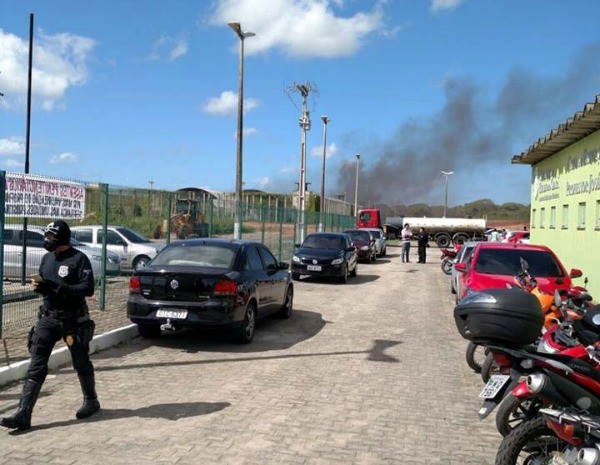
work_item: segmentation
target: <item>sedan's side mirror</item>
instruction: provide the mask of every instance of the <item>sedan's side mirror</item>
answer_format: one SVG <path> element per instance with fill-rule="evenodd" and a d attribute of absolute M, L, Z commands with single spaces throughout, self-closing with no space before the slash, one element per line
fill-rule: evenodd
<path fill-rule="evenodd" d="M 351 252 L 352 252 L 356 250 L 355 246 L 350 246 L 345 250 Z"/>
<path fill-rule="evenodd" d="M 578 269 L 571 269 L 570 274 L 569 274 L 571 278 L 577 278 L 582 276 L 583 275 L 582 270 Z"/>
<path fill-rule="evenodd" d="M 279 269 L 284 270 L 290 269 L 289 268 L 289 263 L 285 262 L 279 262 L 278 265 Z"/>
<path fill-rule="evenodd" d="M 462 262 L 460 263 L 456 263 L 453 265 L 456 270 L 460 272 L 466 272 L 466 263 Z"/>

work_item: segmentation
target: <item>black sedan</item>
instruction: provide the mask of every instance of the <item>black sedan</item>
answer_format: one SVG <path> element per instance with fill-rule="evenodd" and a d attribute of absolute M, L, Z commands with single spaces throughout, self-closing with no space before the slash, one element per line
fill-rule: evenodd
<path fill-rule="evenodd" d="M 302 275 L 307 275 L 336 278 L 342 283 L 346 283 L 349 275 L 355 277 L 357 273 L 357 254 L 351 239 L 347 234 L 341 233 L 326 232 L 309 234 L 293 256 L 291 270 L 293 279 L 297 280 Z"/>
<path fill-rule="evenodd" d="M 269 249 L 261 243 L 238 240 L 213 239 L 190 239 L 172 243 L 166 247 L 145 267 L 134 272 L 130 279 L 127 313 L 129 319 L 137 325 L 141 336 L 147 338 L 159 337 L 161 330 L 173 330 L 179 327 L 204 326 L 226 326 L 234 330 L 238 342 L 249 343 L 253 338 L 257 319 L 274 313 L 283 318 L 290 318 L 292 311 L 294 290 L 287 263 L 278 262 Z"/>

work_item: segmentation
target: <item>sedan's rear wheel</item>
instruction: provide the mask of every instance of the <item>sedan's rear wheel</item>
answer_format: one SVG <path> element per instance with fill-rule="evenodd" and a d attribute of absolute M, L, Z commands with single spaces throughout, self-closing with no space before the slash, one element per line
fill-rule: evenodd
<path fill-rule="evenodd" d="M 237 330 L 237 339 L 239 343 L 247 344 L 251 342 L 254 336 L 256 320 L 256 308 L 254 303 L 249 303 L 246 309 L 244 320 L 242 324 Z"/>
<path fill-rule="evenodd" d="M 293 297 L 294 295 L 293 288 L 290 284 L 286 291 L 284 302 L 282 306 L 277 315 L 281 318 L 286 319 L 290 318 L 292 314 L 293 308 Z"/>

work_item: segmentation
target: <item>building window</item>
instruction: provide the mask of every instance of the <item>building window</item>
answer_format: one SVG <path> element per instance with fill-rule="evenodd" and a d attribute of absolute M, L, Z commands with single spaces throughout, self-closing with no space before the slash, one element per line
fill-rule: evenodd
<path fill-rule="evenodd" d="M 569 206 L 570 205 L 566 204 L 562 206 L 562 224 L 561 228 L 564 229 L 568 229 L 569 225 Z"/>
<path fill-rule="evenodd" d="M 545 208 L 541 208 L 540 211 L 540 228 L 545 228 Z"/>
<path fill-rule="evenodd" d="M 578 206 L 578 229 L 585 229 L 586 225 L 586 203 L 584 202 L 580 202 Z"/>
<path fill-rule="evenodd" d="M 532 229 L 536 227 L 536 216 L 537 210 L 535 209 L 532 210 L 531 219 L 531 227 Z"/>
<path fill-rule="evenodd" d="M 596 230 L 600 230 L 600 200 L 597 200 L 596 203 L 595 225 L 595 228 Z"/>
<path fill-rule="evenodd" d="M 549 228 L 551 229 L 555 229 L 556 227 L 556 207 L 554 206 L 553 205 L 550 209 L 550 221 Z"/>

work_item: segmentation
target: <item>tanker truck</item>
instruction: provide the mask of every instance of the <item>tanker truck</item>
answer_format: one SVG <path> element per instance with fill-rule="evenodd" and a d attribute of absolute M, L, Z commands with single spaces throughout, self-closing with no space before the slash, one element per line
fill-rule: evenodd
<path fill-rule="evenodd" d="M 405 216 L 389 217 L 382 219 L 380 210 L 376 209 L 363 209 L 358 211 L 356 227 L 361 228 L 378 228 L 383 229 L 387 237 L 391 239 L 398 235 L 404 224 L 408 223 L 415 236 L 422 226 L 429 235 L 429 239 L 436 242 L 439 247 L 444 248 L 448 247 L 452 244 L 461 244 L 468 241 L 475 240 L 484 240 L 484 233 L 486 230 L 486 219 L 430 217 L 409 217 Z"/>

